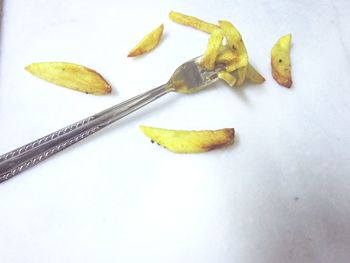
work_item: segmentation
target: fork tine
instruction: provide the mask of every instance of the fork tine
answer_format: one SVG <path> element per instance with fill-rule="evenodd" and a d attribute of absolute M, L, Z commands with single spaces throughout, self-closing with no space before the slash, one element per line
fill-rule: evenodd
<path fill-rule="evenodd" d="M 200 66 L 200 60 L 202 56 L 198 56 L 186 62 L 176 69 L 169 82 L 171 83 L 174 88 L 176 92 L 183 93 L 194 93 L 208 86 L 218 80 L 218 76 L 217 72 L 218 72 L 221 66 L 217 66 L 214 70 L 207 70 Z"/>

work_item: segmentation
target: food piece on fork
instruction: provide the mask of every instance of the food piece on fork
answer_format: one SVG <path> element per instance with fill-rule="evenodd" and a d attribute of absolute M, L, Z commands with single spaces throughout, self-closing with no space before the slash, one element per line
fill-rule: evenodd
<path fill-rule="evenodd" d="M 202 67 L 208 70 L 212 70 L 216 65 L 221 64 L 225 66 L 226 70 L 220 72 L 220 78 L 226 81 L 231 86 L 240 86 L 245 82 L 246 78 L 254 83 L 260 84 L 264 82 L 265 80 L 258 71 L 249 64 L 248 53 L 241 35 L 237 29 L 230 21 L 224 20 L 218 21 L 218 25 L 206 22 L 198 18 L 180 13 L 172 11 L 169 14 L 170 19 L 175 22 L 183 25 L 187 25 L 210 34 L 209 40 L 201 62 Z"/>

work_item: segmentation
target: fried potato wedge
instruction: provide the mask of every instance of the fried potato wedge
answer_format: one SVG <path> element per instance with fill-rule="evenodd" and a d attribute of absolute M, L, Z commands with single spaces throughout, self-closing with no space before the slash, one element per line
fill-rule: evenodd
<path fill-rule="evenodd" d="M 234 136 L 235 132 L 233 128 L 227 128 L 216 130 L 203 130 L 199 131 L 177 130 L 171 130 L 146 126 L 140 126 L 141 131 L 153 141 L 151 142 L 155 142 L 169 150 L 176 153 L 197 153 L 206 152 L 215 149 L 231 145 L 234 141 Z"/>
<path fill-rule="evenodd" d="M 221 47 L 224 36 L 222 30 L 218 29 L 212 32 L 209 39 L 206 51 L 205 51 L 200 63 L 203 68 L 209 70 L 213 70 L 215 67 L 215 63 Z"/>
<path fill-rule="evenodd" d="M 229 86 L 234 87 L 235 84 L 237 80 L 230 72 L 226 71 L 221 71 L 218 73 L 218 77 L 226 82 Z"/>
<path fill-rule="evenodd" d="M 239 56 L 233 59 L 227 63 L 226 64 L 226 71 L 231 72 L 238 70 L 238 69 L 246 67 L 248 63 L 247 58 L 246 56 L 242 55 Z"/>
<path fill-rule="evenodd" d="M 226 47 L 222 46 L 216 60 L 216 63 L 223 64 L 229 64 L 233 61 L 238 61 L 239 58 L 239 54 L 233 50 Z"/>
<path fill-rule="evenodd" d="M 243 66 L 245 67 L 238 68 L 237 71 L 237 79 L 236 86 L 241 86 L 244 82 L 246 78 L 247 68 L 247 66 Z"/>
<path fill-rule="evenodd" d="M 184 25 L 190 26 L 192 27 L 208 33 L 211 33 L 220 27 L 214 24 L 208 23 L 195 17 L 176 12 L 172 11 L 169 14 L 169 18 L 174 22 Z"/>
<path fill-rule="evenodd" d="M 265 78 L 250 64 L 248 64 L 247 69 L 246 78 L 250 81 L 257 84 L 262 84 L 265 80 Z"/>
<path fill-rule="evenodd" d="M 232 23 L 228 21 L 224 20 L 220 20 L 219 23 L 220 28 L 224 31 L 225 37 L 227 41 L 227 44 L 230 49 L 235 49 L 239 51 L 241 53 L 247 53 L 246 49 L 244 44 L 240 33 Z"/>
<path fill-rule="evenodd" d="M 224 64 L 226 67 L 226 71 L 231 72 L 232 72 L 242 67 L 245 67 L 248 63 L 247 56 L 241 54 L 241 56 L 237 50 L 230 49 L 226 46 L 224 47 L 222 46 L 216 60 L 216 64 Z"/>
<path fill-rule="evenodd" d="M 281 37 L 276 43 L 273 47 L 271 51 L 271 59 L 272 75 L 275 80 L 281 85 L 285 87 L 290 88 L 292 84 L 291 69 L 290 55 L 291 39 L 292 37 L 290 33 L 286 35 Z"/>
<path fill-rule="evenodd" d="M 208 43 L 207 47 L 200 64 L 204 68 L 208 70 L 213 70 L 217 64 L 222 64 L 226 69 L 220 72 L 219 77 L 225 81 L 231 86 L 241 86 L 245 81 L 247 79 L 254 83 L 260 84 L 266 80 L 249 64 L 248 53 L 241 35 L 237 29 L 230 21 L 222 20 L 218 21 L 218 25 L 208 23 L 197 18 L 172 11 L 169 15 L 170 19 L 178 23 L 191 26 L 195 28 L 211 34 Z"/>
<path fill-rule="evenodd" d="M 128 57 L 133 57 L 141 55 L 150 51 L 156 48 L 159 43 L 163 33 L 164 27 L 163 23 L 161 25 L 145 36 L 128 54 Z"/>
<path fill-rule="evenodd" d="M 81 65 L 65 62 L 40 62 L 36 63 L 32 63 L 24 68 L 33 75 L 54 84 L 68 88 L 86 93 L 97 95 L 101 95 L 109 93 L 113 90 L 112 89 L 108 82 L 98 73 L 94 70 Z"/>
<path fill-rule="evenodd" d="M 244 82 L 246 75 L 247 70 L 246 66 L 248 63 L 248 56 L 247 51 L 240 33 L 234 26 L 231 22 L 224 20 L 220 20 L 219 23 L 220 27 L 224 32 L 225 37 L 227 42 L 227 45 L 230 49 L 237 50 L 240 56 L 240 64 L 235 67 L 233 63 L 227 70 L 229 71 L 233 71 L 237 69 L 237 79 L 236 86 L 240 86 Z"/>

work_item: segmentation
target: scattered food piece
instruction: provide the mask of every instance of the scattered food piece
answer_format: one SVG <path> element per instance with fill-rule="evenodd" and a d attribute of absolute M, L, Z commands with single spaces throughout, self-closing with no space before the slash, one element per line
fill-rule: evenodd
<path fill-rule="evenodd" d="M 133 57 L 141 55 L 150 51 L 154 49 L 159 43 L 163 33 L 164 27 L 163 23 L 161 25 L 145 36 L 133 49 L 129 52 L 128 57 Z"/>
<path fill-rule="evenodd" d="M 290 88 L 292 84 L 291 69 L 290 55 L 291 39 L 291 34 L 287 34 L 279 39 L 273 47 L 271 53 L 271 58 L 272 74 L 274 79 L 281 85 L 285 87 Z"/>
<path fill-rule="evenodd" d="M 169 14 L 169 18 L 174 22 L 184 25 L 190 26 L 192 27 L 208 33 L 211 33 L 220 27 L 214 24 L 208 23 L 195 17 L 176 12 L 172 11 Z"/>
<path fill-rule="evenodd" d="M 96 95 L 101 95 L 109 93 L 113 90 L 105 79 L 98 73 L 94 70 L 81 65 L 65 62 L 41 62 L 37 63 L 33 63 L 24 68 L 35 76 L 42 79 L 60 86 L 79 91 Z"/>
<path fill-rule="evenodd" d="M 234 141 L 234 136 L 235 132 L 233 128 L 227 128 L 216 130 L 202 130 L 198 131 L 178 130 L 171 130 L 146 126 L 140 126 L 141 131 L 153 141 L 164 147 L 169 150 L 176 153 L 197 153 L 206 152 L 215 149 L 231 145 Z"/>

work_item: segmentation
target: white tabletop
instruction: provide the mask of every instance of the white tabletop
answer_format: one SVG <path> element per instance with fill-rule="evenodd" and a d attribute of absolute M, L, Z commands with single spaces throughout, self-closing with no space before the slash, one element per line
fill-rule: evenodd
<path fill-rule="evenodd" d="M 0 263 L 81 262 L 144 262 L 219 263 L 350 262 L 350 52 L 350 2 L 346 0 L 296 1 L 215 1 L 71 0 L 4 0 L 2 6 L 0 64 L 0 153 L 6 152 L 165 82 L 177 66 L 204 51 L 207 43 L 208 34 L 170 22 L 168 12 L 173 10 L 193 15 L 212 22 L 222 19 L 231 20 L 242 33 L 253 65 L 265 76 L 266 82 L 261 86 L 248 85 L 234 90 L 221 82 L 208 90 L 192 95 L 170 94 L 82 142 L 0 185 Z M 138 129 L 140 124 L 173 129 L 215 129 L 234 126 L 237 136 L 233 147 L 202 154 L 178 155 L 152 144 Z M 113 87 L 112 95 L 97 97 L 58 87 L 36 78 L 24 70 L 25 65 L 40 61 L 68 61 L 91 67 L 101 73 Z M 289 89 L 279 86 L 271 77 L 270 50 L 279 37 L 292 32 L 293 44 L 291 51 L 293 86 Z M 143 36 L 161 23 L 165 25 L 165 35 L 157 49 L 143 57 L 132 59 L 126 57 L 127 53 Z"/>

